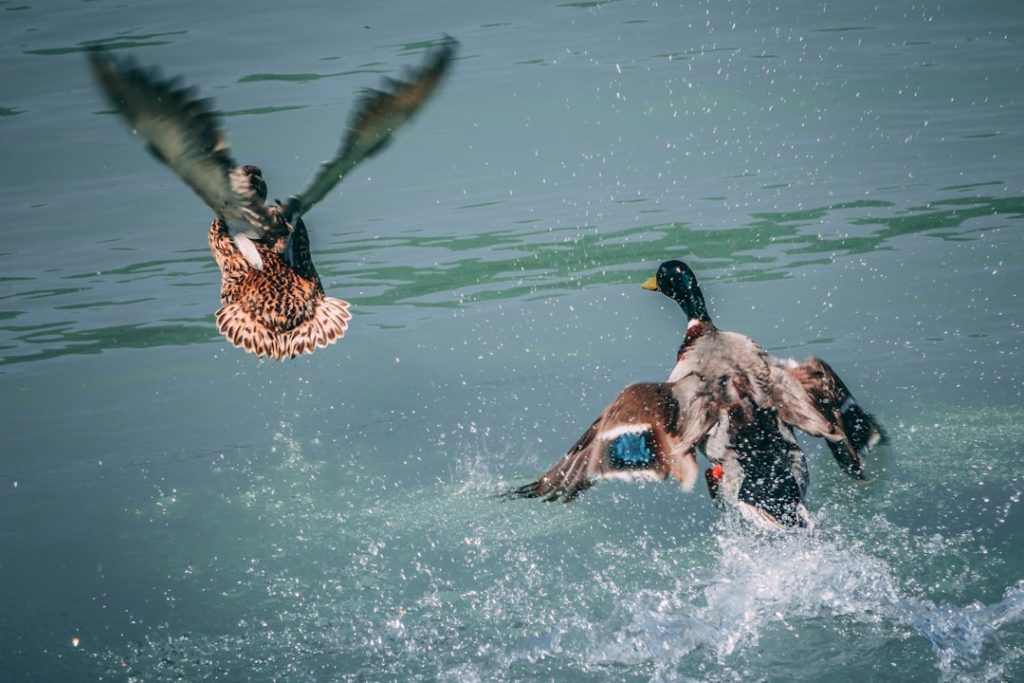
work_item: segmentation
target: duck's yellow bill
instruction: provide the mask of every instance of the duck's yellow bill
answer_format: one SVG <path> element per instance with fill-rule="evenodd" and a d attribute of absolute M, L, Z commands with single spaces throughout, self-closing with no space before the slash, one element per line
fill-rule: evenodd
<path fill-rule="evenodd" d="M 642 288 L 646 290 L 653 291 L 659 291 L 659 289 L 656 281 L 656 277 L 651 277 L 642 284 Z"/>

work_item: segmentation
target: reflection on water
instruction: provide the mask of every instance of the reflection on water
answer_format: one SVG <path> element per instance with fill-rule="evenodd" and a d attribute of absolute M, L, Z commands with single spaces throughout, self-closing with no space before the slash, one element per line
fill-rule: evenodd
<path fill-rule="evenodd" d="M 58 56 L 95 50 L 108 50 L 131 49 L 152 46 L 169 44 L 174 42 L 167 37 L 185 35 L 187 31 L 172 31 L 168 32 L 145 34 L 138 34 L 124 33 L 113 37 L 93 40 L 83 41 L 72 46 L 31 50 L 26 50 L 24 54 L 46 56 Z"/>
<path fill-rule="evenodd" d="M 238 83 L 250 83 L 270 81 L 277 81 L 303 83 L 310 82 L 323 79 L 327 79 L 360 74 L 369 74 L 384 73 L 384 71 L 379 69 L 359 69 L 353 70 L 322 74 L 305 73 L 301 74 L 253 74 L 245 76 L 239 79 Z"/>
<path fill-rule="evenodd" d="M 12 364 L 36 361 L 68 355 L 101 353 L 113 349 L 138 349 L 165 346 L 175 346 L 210 342 L 219 337 L 211 315 L 207 318 L 192 320 L 169 320 L 164 324 L 142 323 L 135 325 L 124 325 L 86 330 L 74 330 L 75 322 L 52 323 L 35 326 L 8 326 L 3 328 L 10 333 L 12 342 L 18 345 L 6 348 L 37 348 L 35 353 L 19 355 L 5 355 L 1 364 Z M 110 302 L 111 306 L 135 304 L 139 302 Z"/>
<path fill-rule="evenodd" d="M 315 251 L 317 265 L 328 291 L 372 290 L 352 302 L 368 311 L 394 306 L 457 308 L 487 302 L 557 296 L 571 290 L 594 285 L 632 285 L 648 276 L 651 266 L 670 256 L 687 259 L 700 272 L 719 270 L 718 280 L 754 282 L 790 277 L 794 269 L 811 264 L 827 264 L 842 256 L 868 254 L 889 247 L 896 238 L 921 233 L 952 241 L 976 241 L 984 232 L 1024 217 L 1024 197 L 948 197 L 902 209 L 887 201 L 858 200 L 802 210 L 754 213 L 744 226 L 725 229 L 702 229 L 681 221 L 610 229 L 594 226 L 542 227 L 532 223 L 466 235 L 417 233 L 375 237 L 343 237 Z M 124 349 L 217 341 L 216 331 L 202 332 L 215 307 L 219 283 L 211 259 L 181 255 L 173 259 L 132 263 L 100 273 L 67 274 L 60 279 L 82 281 L 78 286 L 36 290 L 36 280 L 19 279 L 17 288 L 0 298 L 0 321 L 18 319 L 18 325 L 0 324 L 4 354 L 1 365 L 71 354 L 92 353 L 108 345 Z M 183 318 L 178 332 L 170 319 L 152 319 L 154 296 L 133 296 L 140 280 L 150 280 L 148 292 L 176 286 L 198 287 L 205 295 L 195 303 L 211 308 L 209 318 Z M 119 306 L 138 317 L 134 324 L 91 328 L 86 310 Z M 125 292 L 124 300 L 94 300 L 95 292 L 108 292 L 112 286 Z M 50 311 L 36 307 L 29 313 L 25 302 L 53 298 Z M 78 319 L 54 321 L 55 311 L 80 310 Z M 411 254 L 416 266 L 394 263 L 395 253 Z M 946 188 L 966 192 L 976 185 Z"/>
<path fill-rule="evenodd" d="M 295 110 L 304 109 L 305 105 L 294 105 L 290 106 L 262 107 L 221 112 L 224 117 L 263 115 Z"/>

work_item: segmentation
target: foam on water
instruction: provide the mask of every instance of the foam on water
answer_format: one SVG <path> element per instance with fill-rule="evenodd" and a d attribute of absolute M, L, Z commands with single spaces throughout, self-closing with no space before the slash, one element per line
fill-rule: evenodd
<path fill-rule="evenodd" d="M 1000 629 L 1024 621 L 1024 580 L 1007 588 L 1002 599 L 988 605 L 977 602 L 964 606 L 931 602 L 902 585 L 892 566 L 872 554 L 861 544 L 817 534 L 763 535 L 730 522 L 731 530 L 717 537 L 720 552 L 717 566 L 699 581 L 699 585 L 685 590 L 642 591 L 623 600 L 620 606 L 631 621 L 611 639 L 616 647 L 604 647 L 601 654 L 610 660 L 632 665 L 649 658 L 669 670 L 696 647 L 711 650 L 719 664 L 728 668 L 730 661 L 759 646 L 762 636 L 780 626 L 790 630 L 829 623 L 839 637 L 852 626 L 864 626 L 869 637 L 880 640 L 924 638 L 932 648 L 934 664 L 943 680 L 978 677 L 998 680 L 1003 673 L 1002 662 L 1018 661 L 1020 648 L 1002 649 L 999 640 Z M 814 653 L 804 652 L 810 664 Z"/>
<path fill-rule="evenodd" d="M 857 515 L 834 504 L 817 509 L 817 531 L 779 534 L 760 531 L 733 516 L 710 516 L 689 522 L 664 507 L 692 500 L 666 486 L 605 487 L 613 496 L 592 494 L 573 506 L 496 502 L 492 493 L 507 486 L 493 466 L 511 453 L 470 451 L 452 465 L 452 480 L 356 503 L 351 464 L 337 466 L 321 459 L 323 446 L 316 438 L 302 444 L 285 425 L 263 461 L 241 466 L 246 485 L 226 501 L 232 529 L 257 528 L 237 556 L 226 558 L 225 582 L 211 587 L 211 610 L 236 614 L 235 620 L 199 631 L 168 623 L 150 627 L 144 638 L 123 650 L 97 653 L 109 674 L 134 680 L 230 680 L 243 676 L 272 680 L 352 680 L 379 677 L 472 681 L 552 677 L 562 680 L 743 680 L 798 668 L 814 681 L 838 666 L 855 666 L 853 673 L 945 680 L 999 680 L 1020 669 L 1020 626 L 1024 619 L 1024 580 L 1013 583 L 997 598 L 959 603 L 938 596 L 971 594 L 975 541 L 972 535 L 922 535 L 888 521 L 883 514 Z M 359 484 L 378 481 L 372 473 L 361 473 Z M 639 528 L 628 520 L 645 517 L 650 525 Z M 928 573 L 933 564 L 947 570 Z"/>

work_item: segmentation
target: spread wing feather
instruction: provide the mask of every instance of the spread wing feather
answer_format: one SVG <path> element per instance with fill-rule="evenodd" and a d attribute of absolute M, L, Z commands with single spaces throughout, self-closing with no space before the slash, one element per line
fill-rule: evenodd
<path fill-rule="evenodd" d="M 507 492 L 508 497 L 544 498 L 549 501 L 561 500 L 568 501 L 587 489 L 597 480 L 611 478 L 664 480 L 671 474 L 687 489 L 692 488 L 697 475 L 694 447 L 705 435 L 710 424 L 703 415 L 691 415 L 689 409 L 704 405 L 685 395 L 690 383 L 635 384 L 628 387 L 613 401 L 555 465 L 537 480 Z M 687 414 L 681 413 L 681 406 L 687 406 Z"/>
<path fill-rule="evenodd" d="M 286 218 L 290 220 L 297 215 L 304 215 L 318 202 L 348 173 L 362 161 L 380 151 L 391 139 L 394 132 L 413 117 L 434 91 L 449 69 L 454 57 L 457 41 L 447 35 L 439 46 L 429 53 L 422 66 L 409 72 L 404 80 L 386 79 L 380 90 L 366 89 L 351 118 L 341 144 L 336 155 L 322 164 L 308 186 L 299 194 L 290 198 L 286 210 Z"/>
<path fill-rule="evenodd" d="M 863 456 L 886 438 L 884 432 L 874 417 L 860 407 L 845 384 L 826 362 L 816 358 L 811 358 L 801 363 L 774 360 L 772 367 L 773 384 L 782 421 L 811 435 L 825 438 L 837 462 L 850 475 L 859 479 L 865 478 Z"/>
<path fill-rule="evenodd" d="M 258 239 L 266 235 L 275 224 L 263 200 L 250 183 L 247 174 L 236 166 L 223 129 L 209 99 L 198 99 L 195 89 L 183 86 L 180 79 L 162 79 L 156 70 L 143 68 L 130 58 L 118 58 L 106 52 L 95 51 L 88 55 L 95 78 L 109 101 L 147 143 L 153 155 L 169 167 L 187 184 L 227 223 L 232 234 Z"/>

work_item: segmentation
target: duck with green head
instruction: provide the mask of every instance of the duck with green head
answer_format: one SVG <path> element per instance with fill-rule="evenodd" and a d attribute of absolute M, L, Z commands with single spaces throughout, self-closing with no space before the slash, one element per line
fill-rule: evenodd
<path fill-rule="evenodd" d="M 555 466 L 536 481 L 511 491 L 511 496 L 570 500 L 600 479 L 664 479 L 673 475 L 689 491 L 697 479 L 697 452 L 703 453 L 710 465 L 704 473 L 709 492 L 716 505 L 733 505 L 756 522 L 786 528 L 812 526 L 804 500 L 808 483 L 806 461 L 793 433 L 793 428 L 826 440 L 840 466 L 852 477 L 864 479 L 863 455 L 883 439 L 883 432 L 873 417 L 861 409 L 841 379 L 825 362 L 814 357 L 801 362 L 773 358 L 747 336 L 717 329 L 711 318 L 695 274 L 685 263 L 676 260 L 664 262 L 643 288 L 660 292 L 678 303 L 688 322 L 674 368 L 667 382 L 630 385 L 613 401 Z"/>

